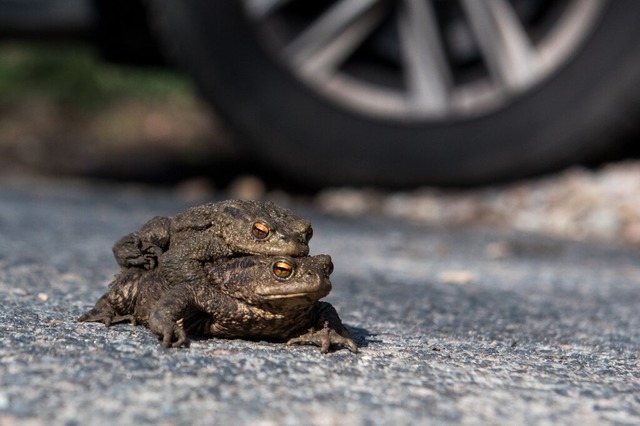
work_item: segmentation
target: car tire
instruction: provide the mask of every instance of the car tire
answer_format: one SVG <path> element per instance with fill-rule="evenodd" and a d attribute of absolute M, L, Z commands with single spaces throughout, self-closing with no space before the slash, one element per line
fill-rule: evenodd
<path fill-rule="evenodd" d="M 540 174 L 601 156 L 614 146 L 637 118 L 640 95 L 640 56 L 637 51 L 640 40 L 640 2 L 632 0 L 615 0 L 609 3 L 591 34 L 569 61 L 542 82 L 504 105 L 480 116 L 456 117 L 439 120 L 396 120 L 362 114 L 322 96 L 298 78 L 265 48 L 239 1 L 155 0 L 153 6 L 161 36 L 171 53 L 195 80 L 200 90 L 250 150 L 253 156 L 286 176 L 314 185 L 356 185 L 371 184 L 399 187 L 423 185 L 473 185 Z"/>

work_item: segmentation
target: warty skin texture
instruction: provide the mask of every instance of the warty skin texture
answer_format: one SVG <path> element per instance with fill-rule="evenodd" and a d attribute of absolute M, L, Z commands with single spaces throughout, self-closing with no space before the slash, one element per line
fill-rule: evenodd
<path fill-rule="evenodd" d="M 162 274 L 162 266 L 152 271 L 144 273 L 129 268 L 120 272 L 106 294 L 97 302 L 95 307 L 81 317 L 80 321 L 102 322 L 106 325 L 124 321 L 147 326 L 160 338 L 165 347 L 177 347 L 189 345 L 187 335 L 209 337 L 258 339 L 319 346 L 324 354 L 332 347 L 346 347 L 355 354 L 357 347 L 333 306 L 319 300 L 331 291 L 329 276 L 334 268 L 329 255 L 293 258 L 285 256 L 250 256 L 215 260 L 204 265 L 205 277 L 199 280 L 183 281 L 170 286 Z"/>
<path fill-rule="evenodd" d="M 310 222 L 299 217 L 289 210 L 267 201 L 227 200 L 194 207 L 172 217 L 155 217 L 143 225 L 139 231 L 125 235 L 114 244 L 113 252 L 117 262 L 123 268 L 135 267 L 150 270 L 156 267 L 162 254 L 177 247 L 183 254 L 177 256 L 188 262 L 212 260 L 217 257 L 226 257 L 246 254 L 304 256 L 310 252 L 308 244 L 313 234 Z"/>

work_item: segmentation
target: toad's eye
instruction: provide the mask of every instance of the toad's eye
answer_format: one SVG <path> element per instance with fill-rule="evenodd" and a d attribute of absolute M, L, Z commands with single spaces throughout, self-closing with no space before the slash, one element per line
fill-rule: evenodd
<path fill-rule="evenodd" d="M 276 277 L 281 279 L 285 279 L 290 278 L 293 273 L 293 265 L 285 261 L 281 260 L 273 263 L 273 272 Z"/>
<path fill-rule="evenodd" d="M 264 239 L 268 236 L 270 231 L 268 225 L 267 227 L 264 223 L 257 222 L 253 224 L 252 231 L 251 231 L 253 236 L 259 239 Z"/>

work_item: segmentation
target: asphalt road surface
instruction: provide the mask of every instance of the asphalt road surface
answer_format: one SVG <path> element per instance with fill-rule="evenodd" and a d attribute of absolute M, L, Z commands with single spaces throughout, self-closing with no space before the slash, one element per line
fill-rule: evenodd
<path fill-rule="evenodd" d="M 382 218 L 339 219 L 321 215 L 305 204 L 288 206 L 313 222 L 315 234 L 310 246 L 313 254 L 328 253 L 334 258 L 333 291 L 326 299 L 335 306 L 362 350 L 357 355 L 341 349 L 325 355 L 312 346 L 287 347 L 276 343 L 215 339 L 195 340 L 188 349 L 164 349 L 144 327 L 79 323 L 75 319 L 94 304 L 118 269 L 110 250 L 112 243 L 153 216 L 174 214 L 189 206 L 170 191 L 65 182 L 2 185 L 0 193 L 0 425 L 99 424 L 257 424 L 261 425 L 336 424 L 640 424 L 640 252 L 620 247 L 571 243 L 528 235 L 476 230 L 438 230 L 398 223 Z"/>

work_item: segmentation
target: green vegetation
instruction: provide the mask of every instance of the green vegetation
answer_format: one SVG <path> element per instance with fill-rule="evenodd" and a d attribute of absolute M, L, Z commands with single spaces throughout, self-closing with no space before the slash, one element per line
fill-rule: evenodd
<path fill-rule="evenodd" d="M 147 100 L 151 102 L 174 101 L 192 97 L 193 91 L 189 82 L 179 74 L 164 70 L 128 67 L 106 63 L 88 46 L 81 45 L 19 44 L 0 44 L 0 106 L 7 107 L 34 98 L 54 103 L 59 107 L 73 109 L 100 109 L 120 100 L 133 98 Z"/>

